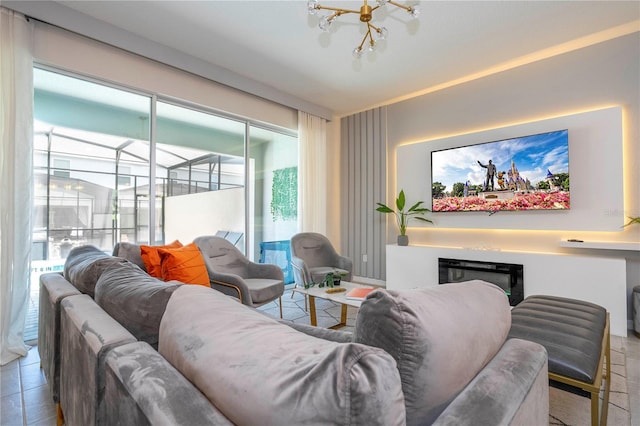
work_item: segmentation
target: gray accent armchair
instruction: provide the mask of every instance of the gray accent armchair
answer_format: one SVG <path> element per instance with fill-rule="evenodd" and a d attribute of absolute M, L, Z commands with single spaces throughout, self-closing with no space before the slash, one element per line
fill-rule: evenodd
<path fill-rule="evenodd" d="M 304 284 L 321 281 L 327 274 L 331 272 L 340 274 L 342 279 L 346 281 L 351 281 L 353 265 L 352 260 L 346 257 L 339 255 L 333 247 L 330 241 L 322 234 L 308 232 L 294 235 L 291 240 L 291 250 L 292 256 L 291 263 L 293 268 L 296 286 L 304 286 Z"/>
<path fill-rule="evenodd" d="M 257 307 L 278 299 L 280 308 L 280 314 L 282 318 L 282 308 L 281 297 L 284 292 L 284 276 L 280 267 L 276 265 L 255 263 L 246 258 L 232 243 L 223 238 L 215 236 L 201 236 L 193 240 L 203 255 L 211 283 L 211 287 L 221 292 L 238 298 L 243 304 L 253 307 Z"/>

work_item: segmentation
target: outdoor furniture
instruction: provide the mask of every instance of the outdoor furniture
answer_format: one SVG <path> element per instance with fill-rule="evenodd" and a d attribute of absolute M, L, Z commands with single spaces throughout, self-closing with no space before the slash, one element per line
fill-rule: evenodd
<path fill-rule="evenodd" d="M 244 304 L 253 307 L 258 307 L 279 298 L 280 314 L 282 318 L 282 308 L 281 297 L 284 291 L 284 276 L 282 270 L 277 265 L 256 263 L 249 260 L 230 242 L 224 238 L 213 236 L 200 236 L 193 241 L 198 247 L 203 255 L 211 283 L 211 287 L 226 294 L 236 297 Z"/>
<path fill-rule="evenodd" d="M 243 233 L 227 231 L 217 231 L 215 235 L 215 236 L 223 238 L 231 242 L 232 244 L 237 245 L 243 237 Z"/>

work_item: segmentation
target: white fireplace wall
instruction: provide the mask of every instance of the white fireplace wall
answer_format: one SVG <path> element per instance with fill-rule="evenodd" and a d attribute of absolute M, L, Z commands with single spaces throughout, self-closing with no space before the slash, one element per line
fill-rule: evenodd
<path fill-rule="evenodd" d="M 397 192 L 406 183 L 397 181 L 396 172 L 409 173 L 416 172 L 396 161 L 398 148 L 402 145 L 437 140 L 457 135 L 476 133 L 521 123 L 542 121 L 551 117 L 560 117 L 617 106 L 622 107 L 622 122 L 623 156 L 614 173 L 622 170 L 624 201 L 622 205 L 604 204 L 596 192 L 592 193 L 583 208 L 604 219 L 609 214 L 627 216 L 638 216 L 640 212 L 640 168 L 637 163 L 640 156 L 640 67 L 638 48 L 640 32 L 616 38 L 460 84 L 387 105 L 387 203 L 393 202 Z M 587 242 L 640 243 L 640 226 L 617 227 L 609 231 L 598 231 L 582 224 L 581 229 L 558 229 L 551 224 L 543 229 L 532 228 L 517 212 L 510 215 L 522 227 L 488 227 L 487 223 L 498 224 L 508 216 L 503 212 L 492 215 L 477 213 L 461 214 L 464 227 L 454 223 L 443 214 L 430 214 L 434 226 L 419 227 L 413 221 L 407 232 L 411 245 L 423 245 L 473 248 L 520 252 L 536 252 L 618 258 L 626 258 L 627 292 L 623 299 L 630 307 L 632 287 L 640 284 L 640 252 L 633 248 L 625 250 L 609 250 L 604 243 L 600 249 L 587 246 L 564 247 L 561 242 L 574 238 Z M 570 212 L 546 211 L 537 216 L 544 222 L 553 222 L 566 213 L 572 214 L 579 206 L 573 205 Z M 387 243 L 395 242 L 398 231 L 392 220 L 378 213 L 379 220 L 387 221 Z M 587 182 L 575 182 L 572 175 L 572 184 L 589 187 L 595 179 L 609 179 L 608 170 L 590 176 Z M 424 199 L 405 188 L 409 203 Z M 581 161 L 583 152 L 579 151 L 570 158 L 571 165 Z M 598 150 L 603 158 L 609 156 L 604 140 Z M 373 259 L 369 253 L 368 262 L 377 261 L 387 265 L 386 259 Z M 354 262 L 360 261 L 365 252 L 354 254 Z M 588 293 L 588 286 L 602 284 L 588 282 L 583 285 Z M 387 280 L 386 269 L 378 279 Z M 429 181 L 419 182 L 428 187 Z M 374 205 L 369 210 L 375 215 Z"/>
<path fill-rule="evenodd" d="M 412 246 L 402 247 L 394 245 L 386 245 L 387 289 L 394 290 L 433 287 L 438 285 L 438 257 L 470 260 L 522 264 L 524 268 L 523 278 L 525 299 L 529 295 L 541 294 L 572 298 L 591 302 L 604 307 L 610 312 L 611 330 L 612 335 L 627 336 L 626 269 L 626 262 L 624 258 L 616 258 L 531 252 L 504 251 L 428 246 Z"/>

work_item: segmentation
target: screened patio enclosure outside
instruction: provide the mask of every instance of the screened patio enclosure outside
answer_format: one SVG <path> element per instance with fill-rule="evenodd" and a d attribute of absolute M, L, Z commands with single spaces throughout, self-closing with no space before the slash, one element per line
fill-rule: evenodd
<path fill-rule="evenodd" d="M 53 127 L 37 122 L 35 126 L 34 151 L 34 178 L 35 182 L 34 227 L 32 260 L 65 258 L 71 246 L 90 244 L 109 252 L 118 240 L 149 244 L 149 142 L 66 128 Z M 168 197 L 244 187 L 243 158 L 208 152 L 193 148 L 158 144 L 156 151 L 156 168 L 155 204 L 157 224 L 154 243 L 164 243 L 164 200 Z"/>

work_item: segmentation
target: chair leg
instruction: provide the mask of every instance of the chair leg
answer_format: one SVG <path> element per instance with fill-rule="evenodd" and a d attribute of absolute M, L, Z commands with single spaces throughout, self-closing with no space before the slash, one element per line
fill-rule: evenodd
<path fill-rule="evenodd" d="M 279 302 L 280 314 L 280 318 L 283 319 L 283 314 L 282 301 L 282 297 L 279 297 Z"/>
<path fill-rule="evenodd" d="M 597 392 L 591 392 L 591 425 L 594 426 L 599 426 L 599 391 Z"/>
<path fill-rule="evenodd" d="M 303 295 L 304 300 L 305 304 L 305 312 L 308 312 L 308 306 L 307 299 L 307 295 Z M 294 292 L 292 290 L 291 294 L 291 298 L 295 297 L 294 296 Z M 295 286 L 297 287 L 297 283 Z"/>
<path fill-rule="evenodd" d="M 610 357 L 611 353 L 610 334 L 606 336 L 605 362 L 606 368 L 606 374 L 604 375 L 605 381 L 606 379 L 604 388 L 603 395 L 602 407 L 600 417 L 600 426 L 606 426 L 608 418 L 608 408 L 610 393 L 612 376 L 611 367 L 611 361 Z"/>

